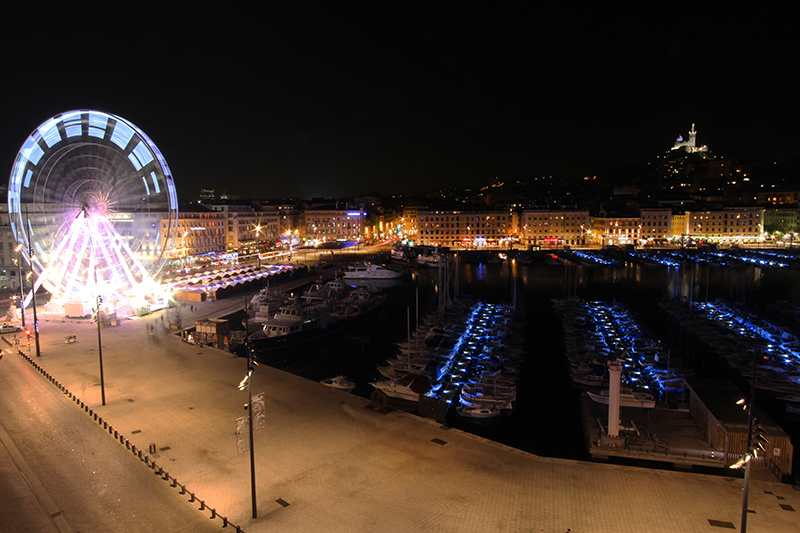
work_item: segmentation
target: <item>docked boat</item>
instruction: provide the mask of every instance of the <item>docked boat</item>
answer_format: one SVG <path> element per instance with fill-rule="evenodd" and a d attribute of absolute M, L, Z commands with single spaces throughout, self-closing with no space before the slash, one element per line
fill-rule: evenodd
<path fill-rule="evenodd" d="M 384 393 L 386 396 L 409 401 L 418 402 L 420 394 L 425 394 L 431 390 L 431 385 L 430 381 L 426 376 L 416 373 L 410 373 L 398 379 L 392 379 L 370 383 L 374 388 Z"/>
<path fill-rule="evenodd" d="M 475 419 L 489 419 L 497 417 L 501 414 L 500 409 L 493 405 L 477 406 L 468 406 L 463 404 L 458 406 L 457 412 L 460 417 Z"/>
<path fill-rule="evenodd" d="M 357 279 L 392 279 L 399 278 L 403 276 L 402 272 L 395 271 L 380 265 L 364 262 L 349 265 L 342 275 L 348 280 Z"/>
<path fill-rule="evenodd" d="M 272 317 L 264 321 L 262 329 L 250 335 L 248 340 L 253 350 L 258 353 L 264 353 L 292 347 L 317 340 L 342 330 L 345 324 L 342 319 L 333 317 L 325 305 L 304 305 L 294 302 L 280 307 L 279 312 Z"/>
<path fill-rule="evenodd" d="M 355 383 L 346 377 L 347 376 L 342 375 L 334 377 L 321 380 L 320 383 L 324 385 L 335 389 L 340 390 L 347 392 L 351 392 L 355 387 Z"/>
<path fill-rule="evenodd" d="M 377 316 L 385 301 L 386 295 L 374 295 L 365 288 L 361 287 L 353 290 L 344 298 L 335 302 L 332 307 L 331 314 L 334 318 L 345 320 L 350 326 L 362 323 L 371 318 Z"/>
<path fill-rule="evenodd" d="M 620 407 L 639 409 L 653 409 L 655 406 L 655 400 L 652 394 L 624 389 L 620 391 Z M 601 404 L 609 405 L 609 389 L 601 389 L 587 391 L 587 395 L 594 401 Z"/>
<path fill-rule="evenodd" d="M 430 254 L 424 253 L 417 256 L 416 260 L 418 264 L 433 267 L 438 267 L 445 262 L 440 254 Z"/>

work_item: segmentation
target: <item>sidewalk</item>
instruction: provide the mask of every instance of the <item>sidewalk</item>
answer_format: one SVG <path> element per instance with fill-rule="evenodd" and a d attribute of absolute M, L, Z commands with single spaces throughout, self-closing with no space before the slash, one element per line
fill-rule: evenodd
<path fill-rule="evenodd" d="M 574 532 L 715 531 L 712 521 L 739 527 L 743 480 L 537 457 L 402 412 L 375 412 L 366 400 L 263 365 L 253 375 L 252 394 L 265 393 L 266 427 L 255 432 L 256 484 L 258 518 L 252 518 L 249 453 L 237 455 L 236 418 L 243 416 L 247 395 L 236 387 L 246 373 L 245 361 L 215 349 L 187 344 L 161 327 L 151 334 L 147 325 L 160 322 L 159 313 L 101 330 L 106 406 L 101 405 L 96 325 L 86 322 L 78 324 L 40 315 L 41 357 L 30 359 L 75 397 L 76 409 L 90 410 L 116 430 L 121 446 L 132 445 L 143 454 L 142 476 L 163 470 L 166 484 L 175 482 L 176 505 L 191 497 L 204 503 L 199 511 L 223 526 L 222 516 L 246 532 L 361 531 L 519 531 Z M 751 482 L 749 531 L 792 532 L 800 530 L 800 516 L 782 505 L 800 511 L 800 491 L 775 483 Z M 242 307 L 242 297 L 199 304 L 194 313 L 184 312 L 185 326 L 199 318 L 219 316 Z M 66 334 L 77 334 L 78 343 L 64 344 Z M 557 428 L 541 428 L 558 438 Z M 6 357 L 19 357 L 6 346 Z"/>

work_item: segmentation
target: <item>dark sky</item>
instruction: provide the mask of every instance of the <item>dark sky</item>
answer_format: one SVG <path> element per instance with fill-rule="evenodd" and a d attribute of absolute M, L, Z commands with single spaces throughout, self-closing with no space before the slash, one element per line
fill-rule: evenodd
<path fill-rule="evenodd" d="M 496 176 L 508 180 L 548 175 L 570 177 L 601 173 L 660 154 L 696 122 L 700 141 L 722 156 L 759 159 L 799 155 L 797 68 L 799 47 L 791 13 L 717 12 L 688 5 L 662 10 L 643 6 L 634 11 L 556 2 L 524 7 L 479 9 L 468 3 L 376 3 L 374 8 L 342 8 L 331 3 L 306 7 L 166 11 L 133 4 L 103 8 L 93 4 L 56 8 L 40 5 L 11 9 L 3 29 L 0 159 L 8 174 L 21 143 L 37 126 L 55 114 L 77 108 L 97 109 L 122 116 L 140 127 L 156 143 L 170 165 L 182 199 L 194 199 L 202 186 L 246 197 L 351 196 L 376 191 L 385 194 L 456 185 L 483 185 Z"/>

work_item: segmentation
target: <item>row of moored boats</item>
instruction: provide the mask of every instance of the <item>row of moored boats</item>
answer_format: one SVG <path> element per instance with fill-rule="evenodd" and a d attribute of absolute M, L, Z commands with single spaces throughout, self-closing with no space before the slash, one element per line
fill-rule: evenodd
<path fill-rule="evenodd" d="M 371 383 L 374 388 L 389 397 L 410 402 L 419 402 L 423 398 L 441 401 L 454 408 L 459 416 L 469 419 L 491 419 L 511 412 L 516 398 L 516 387 L 523 355 L 522 326 L 517 322 L 514 310 L 511 306 L 478 302 L 449 307 L 444 313 L 418 329 L 405 342 L 398 344 L 398 355 L 377 368 L 384 378 Z"/>
<path fill-rule="evenodd" d="M 769 391 L 781 400 L 800 405 L 800 343 L 795 335 L 785 328 L 777 326 L 765 319 L 750 313 L 722 300 L 694 304 L 690 313 L 683 312 L 676 315 L 683 327 L 696 335 L 727 360 L 731 367 L 738 370 L 747 380 L 755 380 L 756 388 Z M 755 360 L 755 373 L 752 367 Z"/>
<path fill-rule="evenodd" d="M 658 342 L 645 335 L 626 307 L 617 303 L 600 302 L 577 299 L 554 300 L 556 309 L 562 321 L 566 354 L 570 362 L 570 376 L 575 383 L 589 388 L 588 397 L 599 403 L 608 404 L 609 374 L 608 363 L 618 360 L 622 362 L 620 406 L 624 407 L 649 409 L 655 407 L 656 401 L 671 393 L 679 395 L 683 393 L 685 384 L 684 374 L 673 367 L 669 352 L 661 348 Z"/>

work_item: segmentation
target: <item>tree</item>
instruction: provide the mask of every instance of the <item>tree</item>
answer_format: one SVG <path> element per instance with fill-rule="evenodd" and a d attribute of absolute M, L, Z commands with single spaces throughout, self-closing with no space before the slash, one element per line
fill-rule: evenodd
<path fill-rule="evenodd" d="M 182 329 L 182 312 L 181 307 L 177 307 L 171 315 L 170 320 L 170 324 L 173 329 Z"/>

